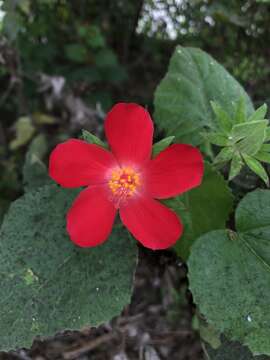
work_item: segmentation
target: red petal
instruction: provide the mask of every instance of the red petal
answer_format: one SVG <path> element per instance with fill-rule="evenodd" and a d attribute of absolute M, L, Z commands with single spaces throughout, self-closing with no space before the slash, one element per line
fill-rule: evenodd
<path fill-rule="evenodd" d="M 125 206 L 120 208 L 120 216 L 123 223 L 137 240 L 146 247 L 154 250 L 167 248 L 173 245 L 178 239 L 182 233 L 183 227 L 177 215 L 171 210 L 154 199 L 145 196 L 141 196 L 136 200 L 130 200 Z"/>
<path fill-rule="evenodd" d="M 49 173 L 52 178 L 63 187 L 71 188 L 76 187 L 99 184 L 105 182 L 108 169 L 117 166 L 117 164 L 112 154 L 108 151 L 99 146 L 93 144 L 89 144 L 81 140 L 71 139 L 61 144 L 57 145 L 50 155 L 49 169 Z"/>
<path fill-rule="evenodd" d="M 172 197 L 178 195 L 199 185 L 201 182 L 203 174 L 203 159 L 200 151 L 191 145 L 179 144 L 175 144 L 170 146 L 159 154 L 152 160 L 150 162 L 146 170 L 146 188 L 148 193 L 155 198 L 159 198 L 160 199 Z"/>
<path fill-rule="evenodd" d="M 93 247 L 102 244 L 107 238 L 111 232 L 117 209 L 113 205 L 108 199 L 105 187 L 101 186 L 94 186 L 86 189 L 81 192 L 74 202 L 67 215 L 67 230 L 72 241 L 76 244 L 82 247 Z"/>
<path fill-rule="evenodd" d="M 109 112 L 105 121 L 105 130 L 106 136 L 115 157 L 119 160 L 120 164 L 125 164 L 130 163 L 141 164 L 145 161 L 150 159 L 151 155 L 153 134 L 153 123 L 149 114 L 144 108 L 136 104 L 128 103 L 119 103 L 113 107 L 111 111 Z"/>

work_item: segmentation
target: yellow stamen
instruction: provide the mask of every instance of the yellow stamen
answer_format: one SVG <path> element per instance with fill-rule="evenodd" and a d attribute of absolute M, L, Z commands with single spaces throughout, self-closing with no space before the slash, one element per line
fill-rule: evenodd
<path fill-rule="evenodd" d="M 110 180 L 108 182 L 108 186 L 113 196 L 112 200 L 114 201 L 117 207 L 119 207 L 120 203 L 133 196 L 140 185 L 140 176 L 135 170 L 130 167 L 125 167 L 123 168 L 116 169 L 112 171 Z"/>

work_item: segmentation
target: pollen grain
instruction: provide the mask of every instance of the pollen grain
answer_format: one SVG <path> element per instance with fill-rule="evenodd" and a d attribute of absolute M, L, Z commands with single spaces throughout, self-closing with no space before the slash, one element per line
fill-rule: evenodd
<path fill-rule="evenodd" d="M 112 171 L 110 181 L 109 179 L 108 185 L 112 193 L 113 199 L 117 206 L 122 202 L 133 196 L 140 185 L 140 176 L 135 170 L 130 167 L 125 167 L 123 168 L 116 169 Z"/>

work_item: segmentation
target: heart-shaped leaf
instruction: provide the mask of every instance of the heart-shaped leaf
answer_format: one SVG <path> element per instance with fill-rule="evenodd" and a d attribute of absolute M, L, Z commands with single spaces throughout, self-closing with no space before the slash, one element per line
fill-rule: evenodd
<path fill-rule="evenodd" d="M 206 318 L 208 322 L 231 339 L 239 341 L 250 348 L 254 354 L 265 354 L 270 355 L 270 314 L 269 310 L 270 294 L 270 190 L 257 190 L 246 195 L 239 205 L 236 211 L 236 221 L 237 233 L 223 230 L 209 232 L 198 239 L 192 248 L 191 255 L 188 262 L 190 287 L 193 294 L 195 303 L 199 306 L 200 311 Z"/>
<path fill-rule="evenodd" d="M 254 112 L 253 106 L 249 97 L 240 84 L 217 62 L 209 55 L 200 49 L 177 46 L 175 51 L 171 59 L 167 74 L 156 89 L 154 102 L 155 104 L 155 119 L 158 126 L 166 131 L 166 136 L 173 135 L 176 137 L 176 142 L 190 143 L 194 145 L 200 144 L 205 140 L 201 134 L 204 127 L 213 129 L 218 131 L 216 117 L 211 107 L 210 100 L 219 104 L 231 118 L 233 118 L 238 100 L 242 98 L 248 116 Z"/>
<path fill-rule="evenodd" d="M 131 294 L 133 274 L 136 264 L 137 245 L 124 228 L 116 228 L 110 237 L 104 245 L 94 248 L 83 249 L 75 246 L 68 237 L 65 230 L 65 215 L 78 191 L 64 190 L 54 186 L 46 186 L 28 193 L 13 203 L 3 222 L 0 235 L 0 335 L 0 349 L 7 349 L 31 345 L 35 335 L 48 336 L 65 329 L 78 329 L 87 325 L 95 326 L 110 319 L 119 314 L 125 305 L 129 303 Z"/>

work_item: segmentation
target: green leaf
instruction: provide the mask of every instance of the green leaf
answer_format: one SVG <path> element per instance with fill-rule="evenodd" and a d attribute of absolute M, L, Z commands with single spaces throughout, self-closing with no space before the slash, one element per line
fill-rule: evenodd
<path fill-rule="evenodd" d="M 51 125 L 56 123 L 56 118 L 54 117 L 53 116 L 38 112 L 34 112 L 32 116 L 35 123 L 39 125 Z"/>
<path fill-rule="evenodd" d="M 259 151 L 258 153 L 253 156 L 258 160 L 262 162 L 270 163 L 270 153 L 262 151 Z"/>
<path fill-rule="evenodd" d="M 84 38 L 90 48 L 96 50 L 105 46 L 105 40 L 101 32 L 99 27 L 94 25 L 81 25 L 81 23 L 78 29 L 78 34 L 83 38 Z"/>
<path fill-rule="evenodd" d="M 217 349 L 221 344 L 220 338 L 220 334 L 214 327 L 210 325 L 205 321 L 201 318 L 199 318 L 199 329 L 200 337 L 203 341 L 208 343 L 209 344 L 210 344 L 213 349 Z"/>
<path fill-rule="evenodd" d="M 248 348 L 248 347 L 242 345 L 238 342 L 234 342 L 223 339 L 222 343 L 219 347 L 215 349 L 212 346 L 212 348 L 207 344 L 205 344 L 204 348 L 207 358 L 205 359 L 210 360 L 269 360 L 269 356 L 254 356 Z"/>
<path fill-rule="evenodd" d="M 259 161 L 252 157 L 246 154 L 242 154 L 243 158 L 247 166 L 256 174 L 267 184 L 265 185 L 269 185 L 269 180 L 268 175 L 264 168 Z"/>
<path fill-rule="evenodd" d="M 83 129 L 82 132 L 82 136 L 83 140 L 87 141 L 89 143 L 98 145 L 106 149 L 108 149 L 108 145 L 97 137 L 88 131 Z"/>
<path fill-rule="evenodd" d="M 259 149 L 262 151 L 270 152 L 270 144 L 263 144 L 261 148 Z"/>
<path fill-rule="evenodd" d="M 175 249 L 178 255 L 185 260 L 188 258 L 190 251 L 190 247 L 197 237 L 211 230 L 225 228 L 225 224 L 232 209 L 233 199 L 230 189 L 229 189 L 225 180 L 210 164 L 205 163 L 204 175 L 202 183 L 200 186 L 192 190 L 181 196 L 171 199 L 165 201 L 166 205 L 172 208 L 180 217 L 184 225 L 184 233 L 176 244 Z"/>
<path fill-rule="evenodd" d="M 87 60 L 87 56 L 88 52 L 86 47 L 84 45 L 75 43 L 73 44 L 69 44 L 65 46 L 65 53 L 67 58 L 72 61 L 79 63 L 83 63 Z"/>
<path fill-rule="evenodd" d="M 251 121 L 247 123 L 237 124 L 233 126 L 231 134 L 232 138 L 232 142 L 238 142 L 238 141 L 247 137 L 255 130 L 259 128 L 265 130 L 267 126 L 268 122 L 267 120 L 260 120 L 258 121 Z"/>
<path fill-rule="evenodd" d="M 30 191 L 44 185 L 52 183 L 48 175 L 48 171 L 46 166 L 42 160 L 48 150 L 48 146 L 46 138 L 44 134 L 38 134 L 32 141 L 26 154 L 25 158 L 25 162 L 23 168 L 23 182 L 25 191 Z"/>
<path fill-rule="evenodd" d="M 265 140 L 265 134 L 267 123 L 267 121 L 263 121 L 258 122 L 255 126 L 250 129 L 250 133 L 244 138 L 235 145 L 239 151 L 241 153 L 245 153 L 249 155 L 253 155 L 257 153 L 262 147 Z"/>
<path fill-rule="evenodd" d="M 270 127 L 267 127 L 266 132 L 265 138 L 265 142 L 266 142 L 270 141 Z"/>
<path fill-rule="evenodd" d="M 228 113 L 222 109 L 220 105 L 217 103 L 213 101 L 210 101 L 211 106 L 217 118 L 218 124 L 222 130 L 226 133 L 228 133 L 231 131 L 232 125 L 232 121 Z"/>
<path fill-rule="evenodd" d="M 66 233 L 65 215 L 79 191 L 61 189 L 56 186 L 46 186 L 30 192 L 12 204 L 10 209 L 4 220 L 0 235 L 0 294 L 0 329 L 1 349 L 7 349 L 30 346 L 36 335 L 49 336 L 61 330 L 68 329 L 79 329 L 85 326 L 96 326 L 119 314 L 125 305 L 130 302 L 133 275 L 136 264 L 137 252 L 136 242 L 131 237 L 122 227 L 116 227 L 104 245 L 93 248 L 79 248 L 72 243 Z"/>
<path fill-rule="evenodd" d="M 168 147 L 173 141 L 175 137 L 176 136 L 171 136 L 167 137 L 154 144 L 152 148 L 152 157 L 154 157 L 160 153 L 162 151 Z"/>
<path fill-rule="evenodd" d="M 210 133 L 206 135 L 207 138 L 210 142 L 211 143 L 218 146 L 227 146 L 228 144 L 228 137 L 221 133 Z"/>
<path fill-rule="evenodd" d="M 239 153 L 235 153 L 233 156 L 230 167 L 229 176 L 229 181 L 231 180 L 239 174 L 244 164 L 242 159 Z"/>
<path fill-rule="evenodd" d="M 248 121 L 253 121 L 260 120 L 264 119 L 267 112 L 267 104 L 264 104 L 258 108 L 249 118 Z"/>
<path fill-rule="evenodd" d="M 215 158 L 214 161 L 215 164 L 223 163 L 231 160 L 233 156 L 234 152 L 234 149 L 231 147 L 224 147 L 218 154 Z"/>
<path fill-rule="evenodd" d="M 32 137 L 35 131 L 35 129 L 33 126 L 30 118 L 26 116 L 22 117 L 20 117 L 15 124 L 15 127 L 16 135 L 15 139 L 10 142 L 10 149 L 12 150 L 16 150 L 20 147 L 28 143 L 29 141 Z"/>
<path fill-rule="evenodd" d="M 97 67 L 102 69 L 107 67 L 112 68 L 118 65 L 118 62 L 116 54 L 110 49 L 108 48 L 103 48 L 96 53 L 95 58 L 95 62 Z"/>
<path fill-rule="evenodd" d="M 22 0 L 18 2 L 17 5 L 26 15 L 29 15 L 31 10 L 31 4 L 30 0 Z"/>
<path fill-rule="evenodd" d="M 215 115 L 212 111 L 210 101 L 217 102 L 232 118 L 235 112 L 235 101 L 243 96 L 245 102 L 248 116 L 254 112 L 253 106 L 250 99 L 240 84 L 218 63 L 208 54 L 199 49 L 177 46 L 175 51 L 171 59 L 168 71 L 165 77 L 156 89 L 154 102 L 155 106 L 155 122 L 159 128 L 165 130 L 167 136 L 172 135 L 176 137 L 176 142 L 190 143 L 194 145 L 202 144 L 203 140 L 202 132 L 204 127 L 217 130 Z"/>
<path fill-rule="evenodd" d="M 270 286 L 270 190 L 256 190 L 245 196 L 238 206 L 236 213 L 236 223 L 237 233 L 223 230 L 213 231 L 202 236 L 194 243 L 188 263 L 190 288 L 195 302 L 199 307 L 200 312 L 205 316 L 208 322 L 231 339 L 239 341 L 246 345 L 256 354 L 265 354 L 270 355 L 270 314 L 269 310 Z"/>
<path fill-rule="evenodd" d="M 243 97 L 240 97 L 237 104 L 234 119 L 234 123 L 238 124 L 240 123 L 244 123 L 246 120 L 246 114 L 245 101 Z"/>

